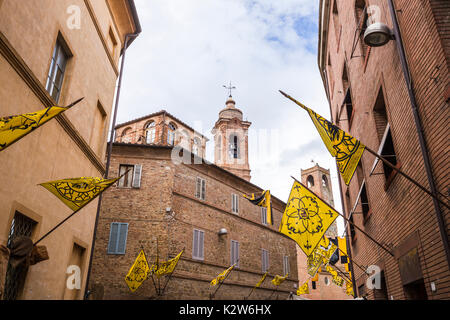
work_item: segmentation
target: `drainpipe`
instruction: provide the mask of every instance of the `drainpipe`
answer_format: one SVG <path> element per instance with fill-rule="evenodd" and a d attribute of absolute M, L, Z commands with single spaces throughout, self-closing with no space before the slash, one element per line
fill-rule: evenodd
<path fill-rule="evenodd" d="M 432 170 L 425 139 L 420 117 L 418 112 L 417 103 L 412 84 L 412 80 L 410 77 L 409 67 L 407 62 L 406 55 L 402 41 L 400 30 L 393 2 L 393 0 L 388 0 L 389 8 L 392 21 L 394 34 L 403 73 L 408 91 L 413 115 L 422 155 L 431 192 L 434 196 L 433 199 L 433 203 L 440 232 L 441 237 L 446 254 L 448 265 L 450 269 L 450 251 L 444 218 L 439 203 L 436 199 L 437 195 L 437 191 Z"/>
<path fill-rule="evenodd" d="M 131 43 L 140 33 L 142 31 L 137 16 L 133 1 L 129 1 L 132 13 L 135 19 L 136 25 L 136 32 L 128 34 L 125 37 L 124 46 L 122 50 L 122 57 L 117 89 L 116 94 L 116 98 L 111 129 L 110 138 L 108 143 L 107 156 L 106 166 L 105 171 L 104 178 L 108 178 L 113 143 L 114 141 L 114 137 L 117 113 L 119 102 L 121 85 L 126 54 L 126 50 Z M 93 258 L 95 243 L 97 229 L 102 198 L 102 194 L 100 194 L 99 197 L 95 221 L 90 255 L 84 295 L 84 299 L 87 300 L 91 292 L 88 290 Z"/>

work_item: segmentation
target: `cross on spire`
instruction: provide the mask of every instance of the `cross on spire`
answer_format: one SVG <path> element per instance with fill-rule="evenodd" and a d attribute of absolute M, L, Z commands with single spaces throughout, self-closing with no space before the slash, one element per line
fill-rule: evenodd
<path fill-rule="evenodd" d="M 233 87 L 230 80 L 229 86 L 223 85 L 223 87 L 227 89 L 228 91 L 229 89 L 229 97 L 232 97 L 231 90 L 236 89 L 236 88 L 234 85 Z"/>

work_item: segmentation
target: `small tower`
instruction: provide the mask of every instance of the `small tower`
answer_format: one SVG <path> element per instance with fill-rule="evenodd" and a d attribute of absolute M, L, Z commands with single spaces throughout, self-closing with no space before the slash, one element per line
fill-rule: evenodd
<path fill-rule="evenodd" d="M 316 165 L 312 167 L 305 170 L 301 169 L 301 179 L 302 183 L 321 198 L 334 207 L 334 202 L 331 182 L 330 171 L 321 167 L 316 163 Z M 338 236 L 336 221 L 329 227 L 326 233 L 326 236 L 333 238 Z"/>
<path fill-rule="evenodd" d="M 248 129 L 252 122 L 244 121 L 242 111 L 235 107 L 235 102 L 230 93 L 229 97 L 225 104 L 225 108 L 219 112 L 219 118 L 212 129 L 212 133 L 214 136 L 215 150 L 214 155 L 214 163 L 219 166 L 241 177 L 246 180 L 250 181 L 251 177 L 248 156 Z"/>

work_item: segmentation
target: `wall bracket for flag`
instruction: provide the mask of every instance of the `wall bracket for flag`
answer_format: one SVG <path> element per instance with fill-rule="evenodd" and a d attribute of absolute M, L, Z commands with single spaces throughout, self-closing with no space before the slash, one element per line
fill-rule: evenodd
<path fill-rule="evenodd" d="M 362 233 L 381 248 L 388 253 L 394 258 L 394 254 L 388 249 L 380 243 L 377 241 L 363 230 L 356 225 L 342 214 L 335 209 L 327 202 L 312 191 L 304 185 L 298 180 L 295 177 L 291 176 L 291 178 L 298 182 L 300 184 L 307 190 L 313 194 L 327 205 L 335 210 L 336 213 L 349 223 L 351 224 Z"/>

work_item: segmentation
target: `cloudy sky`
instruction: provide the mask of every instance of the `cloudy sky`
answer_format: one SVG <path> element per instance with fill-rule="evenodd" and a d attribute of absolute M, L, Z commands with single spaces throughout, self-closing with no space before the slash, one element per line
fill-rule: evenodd
<path fill-rule="evenodd" d="M 249 133 L 249 152 L 252 182 L 262 188 L 271 190 L 272 194 L 286 202 L 293 182 L 290 176 L 300 178 L 300 169 L 312 167 L 312 160 L 325 168 L 331 169 L 336 209 L 341 210 L 335 163 L 323 144 L 307 113 L 278 93 L 279 88 L 301 101 L 325 117 L 330 119 L 329 108 L 317 64 L 318 26 L 318 1 L 304 0 L 151 0 L 135 0 L 143 31 L 127 51 L 117 123 L 125 122 L 164 109 L 211 139 L 207 146 L 207 159 L 212 161 L 214 148 L 211 132 L 220 110 L 224 108 L 228 93 L 222 86 L 231 82 L 236 88 L 232 93 L 236 106 L 243 111 L 245 119 L 253 123 Z"/>

